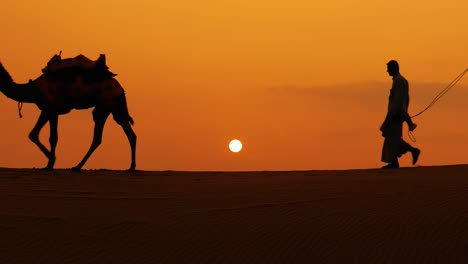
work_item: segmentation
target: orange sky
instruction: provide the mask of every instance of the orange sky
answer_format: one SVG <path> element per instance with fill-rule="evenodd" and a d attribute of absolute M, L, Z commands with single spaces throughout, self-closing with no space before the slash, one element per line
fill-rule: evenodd
<path fill-rule="evenodd" d="M 415 113 L 427 105 L 433 96 L 468 66 L 468 2 L 460 0 L 432 1 L 371 1 L 331 0 L 318 3 L 311 1 L 208 0 L 152 1 L 97 1 L 7 0 L 2 2 L 0 60 L 18 83 L 37 77 L 51 56 L 61 50 L 63 58 L 83 54 L 95 60 L 101 52 L 106 54 L 108 64 L 126 90 L 130 112 L 136 122 L 134 129 L 138 136 L 137 168 L 147 170 L 287 170 L 365 168 L 381 166 L 380 157 L 382 140 L 378 129 L 385 114 L 391 79 L 386 73 L 386 61 L 397 58 L 401 65 L 401 72 L 410 82 L 411 103 L 410 112 Z M 468 123 L 459 117 L 468 112 L 468 76 L 431 110 L 415 120 L 418 124 L 416 145 L 422 149 L 420 165 L 468 163 Z M 0 167 L 44 167 L 46 158 L 27 137 L 39 114 L 36 105 L 25 105 L 23 111 L 24 118 L 19 120 L 15 102 L 1 95 L 0 100 L 2 131 L 0 142 Z M 61 117 L 59 121 L 59 138 L 56 167 L 68 169 L 79 162 L 91 143 L 93 126 L 91 110 L 81 110 Z M 103 142 L 84 168 L 126 169 L 129 165 L 130 153 L 128 143 L 119 126 L 110 118 L 105 128 Z M 244 142 L 244 149 L 238 154 L 229 153 L 227 146 L 230 138 L 237 138 Z M 43 142 L 48 144 L 48 129 L 44 129 L 41 135 Z M 410 166 L 410 156 L 402 158 L 401 165 Z"/>

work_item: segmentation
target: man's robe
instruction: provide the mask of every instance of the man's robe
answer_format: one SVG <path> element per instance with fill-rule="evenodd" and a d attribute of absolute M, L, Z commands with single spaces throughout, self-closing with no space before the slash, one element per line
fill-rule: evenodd
<path fill-rule="evenodd" d="M 406 79 L 398 73 L 393 78 L 393 82 L 389 98 L 387 115 L 380 129 L 382 131 L 382 135 L 385 139 L 382 152 L 382 162 L 391 163 L 397 161 L 397 158 L 408 151 L 409 144 L 402 140 L 402 129 L 405 118 L 408 114 L 409 94 L 408 83 Z"/>

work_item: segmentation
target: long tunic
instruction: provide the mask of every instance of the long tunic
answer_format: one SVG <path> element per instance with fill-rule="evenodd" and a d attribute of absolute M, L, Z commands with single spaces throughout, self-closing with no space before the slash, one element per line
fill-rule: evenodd
<path fill-rule="evenodd" d="M 389 163 L 397 161 L 397 158 L 408 151 L 409 144 L 402 140 L 402 126 L 406 116 L 408 115 L 409 93 L 408 83 L 406 79 L 398 73 L 394 75 L 388 103 L 388 109 L 386 117 L 381 127 L 382 135 L 385 139 L 382 154 L 382 161 Z"/>

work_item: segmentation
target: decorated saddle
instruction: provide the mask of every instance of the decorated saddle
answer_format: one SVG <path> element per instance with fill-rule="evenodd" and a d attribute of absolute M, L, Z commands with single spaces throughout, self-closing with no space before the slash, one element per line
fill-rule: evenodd
<path fill-rule="evenodd" d="M 114 77 L 117 74 L 110 72 L 106 63 L 106 59 L 105 54 L 100 54 L 99 58 L 94 61 L 81 54 L 73 58 L 69 58 L 63 59 L 61 57 L 61 52 L 53 56 L 48 62 L 46 67 L 41 70 L 47 78 L 56 79 L 70 78 L 74 76 L 80 75 L 84 77 L 89 81 L 97 81 Z"/>

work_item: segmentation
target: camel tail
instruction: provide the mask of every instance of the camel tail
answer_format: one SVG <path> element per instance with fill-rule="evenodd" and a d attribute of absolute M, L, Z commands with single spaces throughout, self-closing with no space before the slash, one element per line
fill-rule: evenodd
<path fill-rule="evenodd" d="M 115 87 L 119 89 L 121 92 L 119 99 L 118 99 L 116 107 L 112 112 L 114 119 L 117 123 L 123 125 L 121 124 L 129 123 L 130 125 L 134 125 L 134 121 L 132 117 L 130 115 L 128 109 L 125 91 L 118 81 L 116 79 L 112 78 L 113 83 Z"/>
<path fill-rule="evenodd" d="M 132 125 L 134 125 L 134 121 L 132 117 L 130 115 L 128 110 L 126 97 L 125 92 L 122 95 L 122 107 L 123 113 L 126 117 L 127 121 Z"/>

